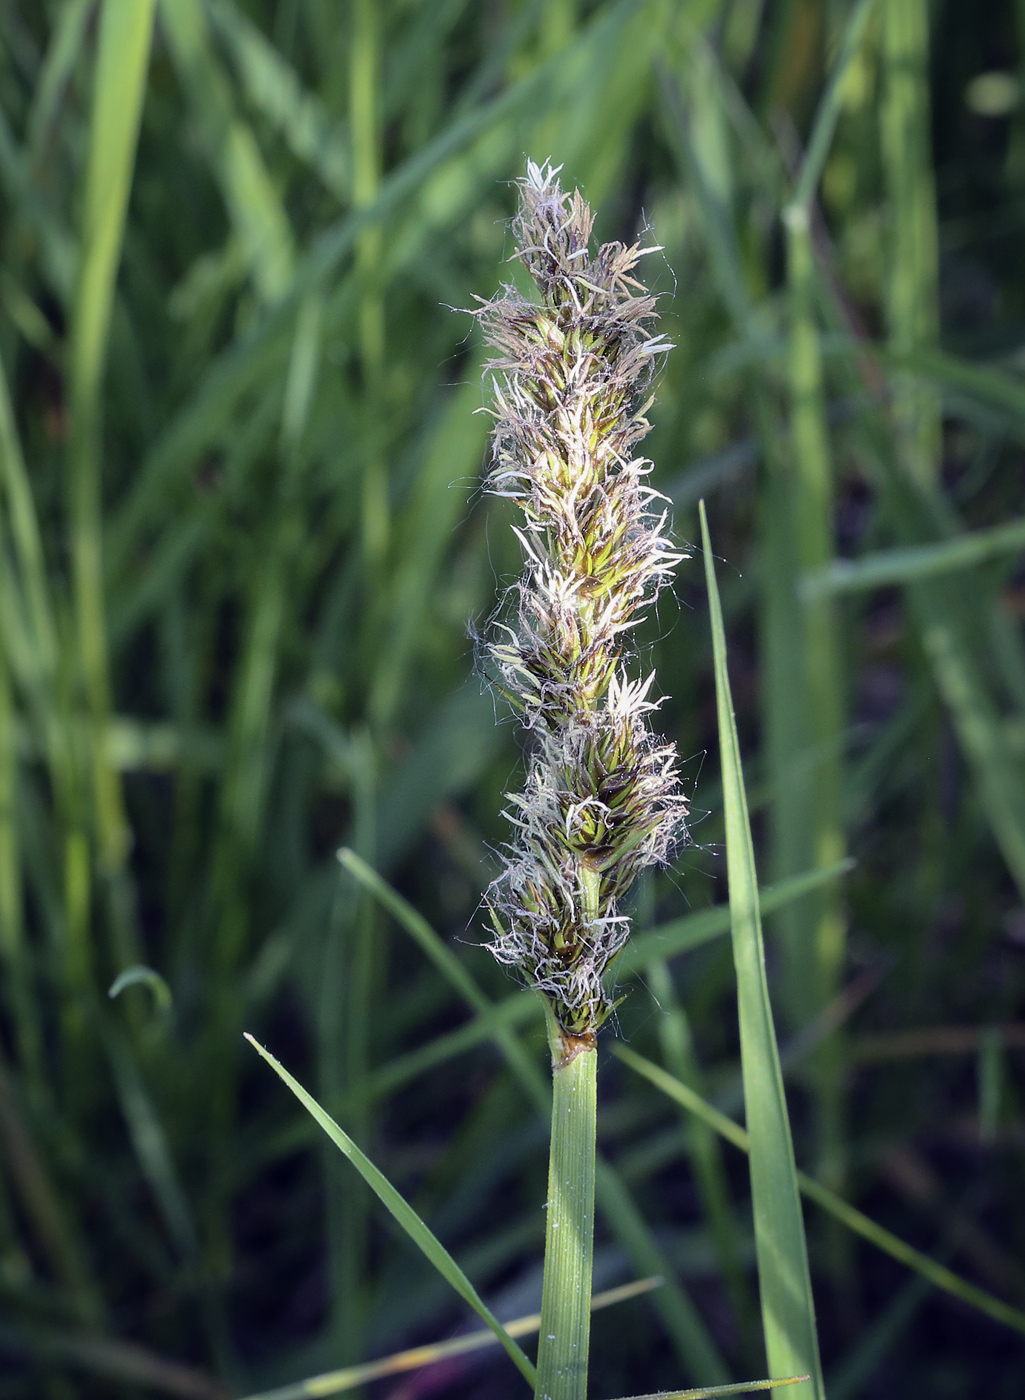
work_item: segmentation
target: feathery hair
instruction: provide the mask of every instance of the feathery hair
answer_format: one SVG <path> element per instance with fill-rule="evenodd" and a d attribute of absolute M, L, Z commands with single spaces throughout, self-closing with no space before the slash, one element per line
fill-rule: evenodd
<path fill-rule="evenodd" d="M 602 978 L 630 932 L 619 904 L 640 869 L 666 861 L 683 834 L 686 805 L 678 784 L 675 747 L 658 741 L 647 728 L 652 680 L 629 680 L 622 667 L 628 636 L 683 558 L 667 537 L 663 498 L 644 483 L 652 464 L 633 451 L 648 431 L 646 395 L 657 355 L 671 348 L 665 337 L 650 333 L 656 302 L 632 273 L 645 248 L 613 242 L 591 251 L 592 212 L 579 193 L 564 193 L 555 168 L 528 163 L 514 228 L 517 251 L 538 289 L 539 300 L 526 300 L 508 285 L 477 311 L 493 350 L 493 457 L 485 488 L 519 503 L 523 518 L 516 532 L 525 553 L 525 572 L 513 591 L 513 617 L 495 626 L 486 648 L 500 688 L 516 707 L 532 739 L 524 792 L 508 795 L 515 834 L 503 870 L 486 897 L 496 935 L 490 949 L 501 962 L 516 965 L 548 999 L 564 1035 L 589 1040 L 612 1008 Z"/>

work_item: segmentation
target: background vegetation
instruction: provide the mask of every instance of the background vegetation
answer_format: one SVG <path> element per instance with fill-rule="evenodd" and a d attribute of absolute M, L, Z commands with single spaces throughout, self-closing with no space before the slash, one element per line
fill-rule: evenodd
<path fill-rule="evenodd" d="M 698 537 L 696 501 L 708 498 L 763 880 L 856 860 L 856 865 L 768 920 L 769 962 L 799 1163 L 896 1233 L 1013 1305 L 1025 1304 L 1020 1001 L 1025 985 L 1025 578 L 1022 571 L 1025 420 L 1025 6 L 892 0 L 868 9 L 819 188 L 793 185 L 851 7 L 842 0 L 487 0 L 140 0 L 0 2 L 0 1048 L 0 1398 L 240 1394 L 453 1332 L 465 1312 L 241 1038 L 250 1029 L 302 1078 L 414 1204 L 503 1318 L 533 1311 L 539 1300 L 547 1123 L 451 979 L 333 858 L 347 843 L 429 919 L 539 1067 L 547 1053 L 537 1008 L 475 944 L 518 759 L 514 727 L 475 677 L 466 619 L 485 620 L 518 563 L 507 512 L 479 492 L 487 431 L 479 334 L 460 312 L 509 276 L 507 223 L 525 156 L 554 159 L 597 207 L 601 237 L 652 237 L 664 250 L 646 262 L 675 348 L 660 379 L 649 447 L 683 541 Z M 594 1335 L 593 1390 L 609 1396 L 762 1374 L 746 1162 L 610 1054 L 600 1070 L 597 1288 L 662 1271 L 664 1288 L 605 1313 Z M 736 1116 L 741 1102 L 733 966 L 723 924 L 700 914 L 725 898 L 712 662 L 701 560 L 691 560 L 644 640 L 666 698 L 660 721 L 688 758 L 693 844 L 638 897 L 637 928 L 662 928 L 624 972 L 618 1034 Z M 813 1276 L 830 1398 L 1019 1394 L 1022 1335 L 941 1292 L 809 1208 Z M 381 1389 L 391 1395 L 512 1396 L 523 1383 L 498 1349 Z"/>

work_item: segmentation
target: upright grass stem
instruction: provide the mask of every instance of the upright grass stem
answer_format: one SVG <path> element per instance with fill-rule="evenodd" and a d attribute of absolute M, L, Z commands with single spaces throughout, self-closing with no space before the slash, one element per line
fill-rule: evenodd
<path fill-rule="evenodd" d="M 510 622 L 499 622 L 486 648 L 499 687 L 519 711 L 531 743 L 524 793 L 509 796 L 515 839 L 487 900 L 497 937 L 491 947 L 498 960 L 516 966 L 543 998 L 548 1012 L 554 1084 L 546 1250 L 537 1400 L 584 1400 L 586 1393 L 595 1176 L 596 1032 L 611 1010 L 604 974 L 627 940 L 629 924 L 619 905 L 640 869 L 665 860 L 682 832 L 686 807 L 678 789 L 675 749 L 654 740 L 645 723 L 653 677 L 632 682 L 622 668 L 626 637 L 666 582 L 678 558 L 664 532 L 667 516 L 652 505 L 659 497 L 643 483 L 651 464 L 631 451 L 648 430 L 642 396 L 666 340 L 647 332 L 656 304 L 632 274 L 643 250 L 614 242 L 591 252 L 592 213 L 579 194 L 563 194 L 554 169 L 529 163 L 515 226 L 517 250 L 541 297 L 531 302 L 507 286 L 479 312 L 496 352 L 494 460 L 487 484 L 492 493 L 516 501 L 524 515 L 516 533 L 527 557 Z"/>
<path fill-rule="evenodd" d="M 928 81 L 929 24 L 927 0 L 889 0 L 883 8 L 883 100 L 880 111 L 883 170 L 889 197 L 890 233 L 885 308 L 891 348 L 901 355 L 935 344 L 938 337 L 938 238 L 935 189 L 929 135 L 931 126 Z M 912 477 L 924 483 L 935 479 L 940 452 L 940 395 L 936 385 L 905 372 L 892 377 L 893 415 L 901 463 Z"/>
<path fill-rule="evenodd" d="M 565 1042 L 557 1027 L 553 1027 L 553 1099 L 543 1291 L 538 1353 L 537 1400 L 586 1400 L 587 1384 L 594 1223 L 597 1053 L 593 1041 Z"/>

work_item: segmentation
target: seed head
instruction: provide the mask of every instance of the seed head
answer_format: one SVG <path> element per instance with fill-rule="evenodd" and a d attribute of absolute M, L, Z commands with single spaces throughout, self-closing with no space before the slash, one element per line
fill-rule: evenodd
<path fill-rule="evenodd" d="M 508 795 L 514 834 L 503 871 L 486 896 L 496 936 L 490 947 L 500 961 L 515 965 L 549 1001 L 564 1033 L 590 1037 L 611 1010 L 603 976 L 628 937 L 629 921 L 618 909 L 639 870 L 666 861 L 683 835 L 686 806 L 677 778 L 675 747 L 657 740 L 647 728 L 653 674 L 643 681 L 629 680 L 623 667 L 631 632 L 684 557 L 668 539 L 664 498 L 645 484 L 652 465 L 633 451 L 649 430 L 647 393 L 657 356 L 672 346 L 652 331 L 656 301 L 632 274 L 645 249 L 613 242 L 591 251 L 593 215 L 578 191 L 570 195 L 559 187 L 559 168 L 528 163 L 514 226 L 517 253 L 537 286 L 538 300 L 526 300 L 508 285 L 476 312 L 497 355 L 490 363 L 495 423 L 488 491 L 517 501 L 523 520 L 515 530 L 526 556 L 523 575 L 511 592 L 511 616 L 495 624 L 487 648 L 499 688 L 514 703 L 531 738 L 524 792 Z"/>

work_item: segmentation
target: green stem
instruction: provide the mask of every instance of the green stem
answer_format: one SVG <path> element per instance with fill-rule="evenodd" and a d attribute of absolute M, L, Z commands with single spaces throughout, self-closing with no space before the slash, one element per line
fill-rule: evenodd
<path fill-rule="evenodd" d="M 586 1400 L 593 1243 L 596 1117 L 596 1052 L 593 1037 L 571 1039 L 553 1026 L 553 1099 L 543 1292 L 539 1343 L 536 1400 Z"/>
<path fill-rule="evenodd" d="M 834 556 L 834 491 L 820 343 L 814 312 L 815 276 L 808 208 L 791 204 L 784 216 L 787 240 L 790 313 L 789 378 L 798 563 L 802 575 L 827 568 Z M 807 731 L 802 744 L 818 756 L 807 794 L 811 821 L 801 867 L 826 868 L 845 858 L 846 840 L 842 819 L 844 719 L 843 679 L 837 642 L 838 620 L 832 598 L 808 599 L 800 613 L 802 671 L 800 679 L 806 697 Z M 797 952 L 808 964 L 812 1003 L 805 1010 L 814 1015 L 837 994 L 846 955 L 846 927 L 840 891 L 824 889 L 814 894 L 807 907 L 808 943 Z M 835 1190 L 843 1191 L 844 1066 L 841 1039 L 834 1034 L 819 1050 L 815 1062 L 819 1172 Z M 790 760 L 801 762 L 800 750 Z"/>
<path fill-rule="evenodd" d="M 882 44 L 884 73 L 883 98 L 880 109 L 883 168 L 889 199 L 890 237 L 886 314 L 891 347 L 899 356 L 935 344 L 938 337 L 938 239 L 932 153 L 930 149 L 930 102 L 928 82 L 929 24 L 927 0 L 889 0 L 883 8 Z M 891 376 L 893 414 L 902 464 L 913 478 L 925 483 L 935 479 L 940 455 L 940 395 L 935 385 L 907 373 Z"/>

